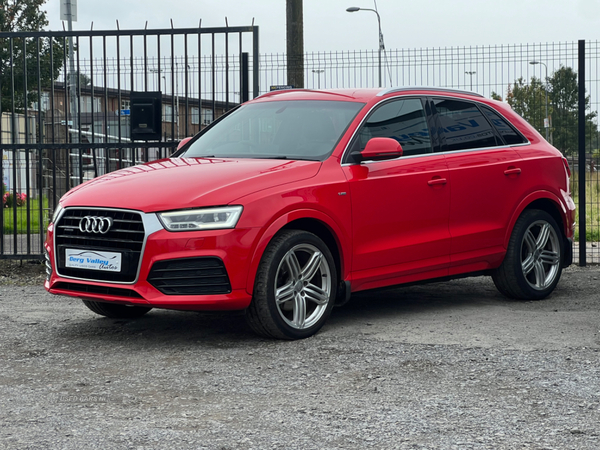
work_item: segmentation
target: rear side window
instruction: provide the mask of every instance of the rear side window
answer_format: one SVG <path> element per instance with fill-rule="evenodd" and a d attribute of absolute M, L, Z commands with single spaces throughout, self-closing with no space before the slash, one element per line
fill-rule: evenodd
<path fill-rule="evenodd" d="M 511 145 L 527 143 L 527 140 L 519 133 L 501 116 L 497 112 L 485 107 L 484 106 L 483 110 L 485 114 L 489 120 L 493 125 L 499 133 L 507 145 Z"/>
<path fill-rule="evenodd" d="M 444 136 L 446 145 L 445 150 L 450 151 L 491 147 L 502 145 L 496 138 L 493 128 L 474 103 L 449 99 L 433 99 L 440 122 L 442 135 Z"/>
<path fill-rule="evenodd" d="M 404 155 L 416 155 L 432 152 L 430 135 L 422 102 L 417 98 L 391 100 L 376 108 L 362 126 L 352 147 L 352 154 L 358 153 L 363 150 L 370 139 L 376 137 L 386 137 L 394 139 L 402 145 Z"/>

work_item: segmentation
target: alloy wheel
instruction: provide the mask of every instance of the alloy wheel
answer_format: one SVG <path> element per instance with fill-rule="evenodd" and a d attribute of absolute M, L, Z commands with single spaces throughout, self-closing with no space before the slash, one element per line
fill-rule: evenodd
<path fill-rule="evenodd" d="M 309 328 L 319 321 L 327 309 L 331 296 L 332 283 L 331 272 L 327 259 L 318 248 L 310 244 L 303 243 L 295 246 L 288 251 L 281 260 L 275 278 L 275 300 L 277 309 L 282 319 L 291 327 L 298 330 Z"/>

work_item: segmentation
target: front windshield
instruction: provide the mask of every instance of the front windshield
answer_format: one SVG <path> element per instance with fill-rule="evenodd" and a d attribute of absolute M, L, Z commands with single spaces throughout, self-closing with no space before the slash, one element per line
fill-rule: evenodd
<path fill-rule="evenodd" d="M 241 158 L 263 158 L 313 160 L 322 161 L 330 155 L 338 141 L 353 119 L 364 104 L 344 101 L 271 101 L 244 105 L 216 124 L 195 140 L 181 156 L 186 157 Z"/>

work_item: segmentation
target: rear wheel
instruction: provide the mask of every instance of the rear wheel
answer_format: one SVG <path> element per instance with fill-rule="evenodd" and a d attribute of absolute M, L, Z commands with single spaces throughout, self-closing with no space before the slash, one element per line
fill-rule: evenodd
<path fill-rule="evenodd" d="M 152 308 L 148 307 L 132 306 L 112 303 L 96 302 L 97 301 L 82 300 L 85 306 L 86 306 L 95 313 L 111 318 L 118 318 L 129 319 L 141 317 L 151 310 Z"/>
<path fill-rule="evenodd" d="M 332 255 L 325 243 L 314 234 L 298 230 L 286 230 L 275 237 L 266 249 L 258 269 L 255 283 L 253 299 L 246 315 L 248 323 L 255 332 L 264 336 L 282 339 L 299 339 L 308 337 L 314 334 L 321 328 L 328 317 L 335 302 L 337 278 L 336 270 Z"/>
<path fill-rule="evenodd" d="M 526 210 L 517 221 L 510 239 L 506 255 L 502 264 L 492 275 L 494 283 L 500 292 L 510 298 L 529 300 L 540 300 L 545 298 L 554 290 L 561 276 L 563 253 L 561 232 L 555 220 L 546 211 L 536 210 Z"/>

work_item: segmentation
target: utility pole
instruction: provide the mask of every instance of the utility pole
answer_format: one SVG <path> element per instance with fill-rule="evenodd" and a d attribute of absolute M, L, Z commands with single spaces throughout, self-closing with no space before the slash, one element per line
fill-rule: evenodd
<path fill-rule="evenodd" d="M 287 84 L 297 88 L 304 88 L 304 61 L 303 38 L 303 0 L 286 0 L 286 26 L 287 48 Z"/>
<path fill-rule="evenodd" d="M 77 131 L 79 130 L 78 117 L 77 92 L 77 75 L 75 70 L 74 51 L 73 37 L 71 34 L 68 39 L 69 51 L 69 67 L 68 86 L 70 98 L 70 112 L 72 125 L 71 142 L 77 143 L 79 135 Z M 77 20 L 76 13 L 77 4 L 75 0 L 61 0 L 66 7 L 66 13 L 65 15 L 67 20 L 69 33 L 72 33 L 73 29 L 72 22 Z M 64 21 L 64 16 L 60 18 Z"/>

